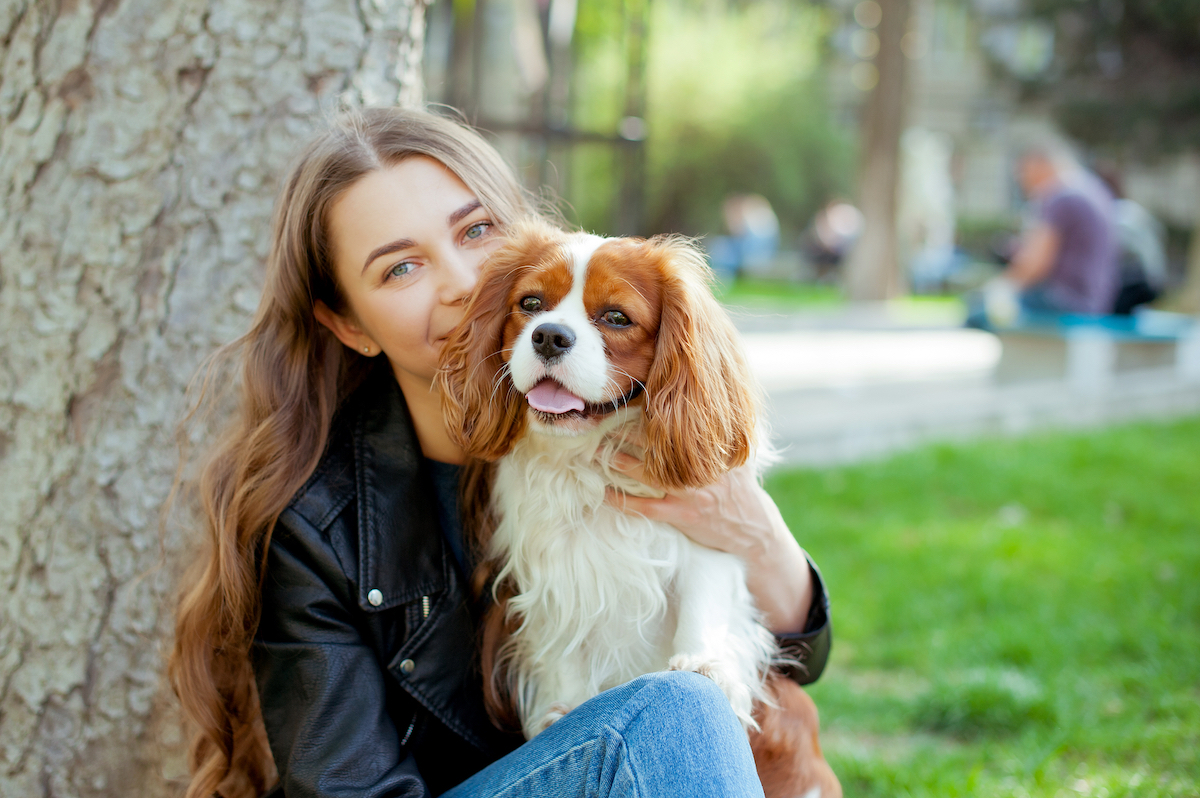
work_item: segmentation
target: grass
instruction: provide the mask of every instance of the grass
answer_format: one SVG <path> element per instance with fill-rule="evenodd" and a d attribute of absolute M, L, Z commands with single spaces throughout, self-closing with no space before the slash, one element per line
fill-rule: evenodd
<path fill-rule="evenodd" d="M 1053 434 L 1018 440 L 926 448 L 882 462 L 845 468 L 778 472 L 767 483 L 795 534 L 821 566 L 832 593 L 835 640 L 832 659 L 823 677 L 810 690 L 822 713 L 824 750 L 850 796 L 1200 796 L 1200 418 L 1170 424 L 1129 426 L 1088 434 Z"/>
<path fill-rule="evenodd" d="M 720 301 L 733 305 L 760 306 L 785 309 L 799 309 L 838 306 L 845 302 L 842 290 L 837 286 L 828 284 L 808 283 L 745 277 L 739 277 L 731 281 L 715 286 Z"/>
<path fill-rule="evenodd" d="M 739 277 L 729 282 L 719 283 L 714 287 L 719 300 L 728 305 L 772 312 L 782 312 L 811 310 L 826 311 L 843 307 L 848 303 L 840 286 L 824 283 L 800 283 L 791 281 L 744 277 Z M 898 318 L 920 319 L 924 317 L 938 317 L 961 312 L 962 302 L 958 297 L 949 295 L 906 295 L 890 301 L 891 307 Z"/>

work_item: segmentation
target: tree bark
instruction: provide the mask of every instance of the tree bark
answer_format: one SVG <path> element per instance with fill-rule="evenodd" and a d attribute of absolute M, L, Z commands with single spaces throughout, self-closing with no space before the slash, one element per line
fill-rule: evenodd
<path fill-rule="evenodd" d="M 897 199 L 900 170 L 900 141 L 904 126 L 907 66 L 901 43 L 908 28 L 911 0 L 878 0 L 883 11 L 878 30 L 880 45 L 875 61 L 880 78 L 868 98 L 864 111 L 862 159 L 859 184 L 859 204 L 864 217 L 864 233 L 848 257 L 844 279 L 848 298 L 858 301 L 883 300 L 897 295 L 902 291 L 903 281 L 898 257 L 897 218 Z"/>
<path fill-rule="evenodd" d="M 0 6 L 0 486 L 0 792 L 4 796 L 164 796 L 177 793 L 184 774 L 184 731 L 162 672 L 173 622 L 174 578 L 187 544 L 176 534 L 160 539 L 158 516 L 177 464 L 173 432 L 181 413 L 183 389 L 203 356 L 243 332 L 256 305 L 276 185 L 293 154 L 322 114 L 339 102 L 419 103 L 424 0 L 11 0 Z"/>

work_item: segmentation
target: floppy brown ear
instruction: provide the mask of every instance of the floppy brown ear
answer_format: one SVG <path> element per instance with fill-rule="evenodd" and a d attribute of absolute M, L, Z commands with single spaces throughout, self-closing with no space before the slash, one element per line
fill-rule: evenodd
<path fill-rule="evenodd" d="M 495 586 L 495 592 L 484 614 L 479 641 L 481 671 L 484 676 L 484 704 L 490 719 L 498 729 L 519 733 L 522 726 L 517 708 L 512 663 L 514 652 L 514 634 L 521 624 L 521 617 L 508 614 L 508 602 L 517 593 L 509 579 Z M 490 567 L 494 574 L 499 566 L 493 562 Z"/>
<path fill-rule="evenodd" d="M 727 471 L 744 463 L 750 455 L 758 407 L 755 385 L 743 355 L 735 328 L 708 288 L 710 272 L 701 254 L 689 243 L 676 237 L 649 241 L 651 252 L 661 271 L 663 304 L 654 360 L 647 382 L 644 421 L 647 443 L 645 458 L 648 476 L 666 488 L 695 487 L 711 484 Z"/>
<path fill-rule="evenodd" d="M 528 265 L 522 265 L 522 252 L 518 240 L 496 252 L 485 265 L 478 284 L 466 308 L 464 320 L 449 338 L 442 353 L 438 378 L 447 430 L 452 440 L 472 456 L 490 461 L 498 459 L 508 452 L 512 443 L 523 431 L 526 420 L 524 397 L 511 386 L 502 350 L 504 325 L 508 317 L 511 286 Z"/>

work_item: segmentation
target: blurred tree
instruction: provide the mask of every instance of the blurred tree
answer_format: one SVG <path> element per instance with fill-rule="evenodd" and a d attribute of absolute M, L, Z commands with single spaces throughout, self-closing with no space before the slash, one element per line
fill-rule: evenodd
<path fill-rule="evenodd" d="M 886 299 L 900 294 L 904 289 L 899 260 L 897 230 L 897 199 L 900 176 L 900 142 L 903 131 L 906 99 L 907 65 L 901 42 L 909 27 L 912 0 L 869 0 L 858 7 L 875 6 L 872 10 L 858 12 L 878 17 L 873 26 L 877 31 L 879 44 L 874 63 L 876 83 L 863 108 L 858 203 L 864 217 L 864 232 L 849 256 L 845 269 L 845 282 L 848 297 L 857 301 Z"/>
<path fill-rule="evenodd" d="M 276 183 L 318 114 L 344 96 L 366 103 L 419 102 L 424 9 L 421 0 L 280 0 L 268 4 L 241 0 L 11 0 L 0 5 L 0 466 L 0 784 L 0 796 L 165 796 L 179 793 L 185 740 L 161 667 L 173 622 L 173 575 L 181 557 L 180 540 L 165 538 L 167 568 L 154 569 L 160 558 L 158 515 L 176 467 L 175 430 L 184 388 L 202 357 L 244 330 L 256 305 Z"/>
<path fill-rule="evenodd" d="M 646 84 L 646 182 L 642 233 L 675 232 L 697 235 L 722 231 L 721 204 L 730 193 L 759 193 L 771 202 L 786 234 L 799 232 L 827 199 L 848 193 L 853 146 L 831 121 L 819 65 L 822 42 L 828 30 L 827 12 L 818 5 L 777 0 L 750 3 L 656 0 L 652 3 Z M 628 42 L 621 39 L 620 19 L 605 4 L 582 4 L 579 18 L 574 118 L 584 129 L 617 130 L 627 107 Z M 609 149 L 581 149 L 572 160 L 574 190 L 569 198 L 582 225 L 612 232 L 619 161 Z"/>
<path fill-rule="evenodd" d="M 1027 86 L 1034 98 L 1049 100 L 1061 125 L 1072 136 L 1097 148 L 1147 160 L 1182 151 L 1200 152 L 1200 3 L 1195 0 L 1031 0 L 1031 12 L 1054 26 L 1057 36 L 1055 69 L 1045 79 Z M 1188 310 L 1200 314 L 1200 211 L 1198 207 L 1189 256 L 1187 281 L 1181 301 Z"/>
<path fill-rule="evenodd" d="M 785 236 L 798 234 L 827 200 L 849 194 L 853 148 L 829 123 L 823 86 L 817 78 L 797 78 L 773 97 L 765 97 L 754 103 L 746 102 L 722 124 L 713 126 L 692 118 L 662 118 L 660 109 L 651 105 L 652 130 L 649 150 L 648 187 L 650 202 L 646 232 L 679 232 L 691 235 L 718 233 L 724 229 L 721 209 L 724 199 L 733 194 L 753 193 L 765 196 L 778 216 Z"/>
<path fill-rule="evenodd" d="M 830 119 L 823 78 L 819 72 L 820 56 L 830 20 L 820 6 L 777 1 L 746 4 L 659 3 L 654 23 L 650 73 L 647 224 L 651 232 L 672 231 L 695 235 L 723 231 L 722 204 L 730 194 L 759 193 L 771 203 L 785 235 L 799 233 L 826 200 L 847 192 L 852 150 Z"/>

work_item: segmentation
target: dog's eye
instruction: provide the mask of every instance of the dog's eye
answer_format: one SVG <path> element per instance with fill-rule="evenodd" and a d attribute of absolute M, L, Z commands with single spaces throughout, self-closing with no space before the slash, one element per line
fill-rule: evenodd
<path fill-rule="evenodd" d="M 600 317 L 603 322 L 616 327 L 623 327 L 630 326 L 631 322 L 629 318 L 622 312 L 618 310 L 609 310 Z"/>
<path fill-rule="evenodd" d="M 539 297 L 533 296 L 527 296 L 520 300 L 520 306 L 523 311 L 531 313 L 540 311 L 542 305 L 542 301 Z"/>

